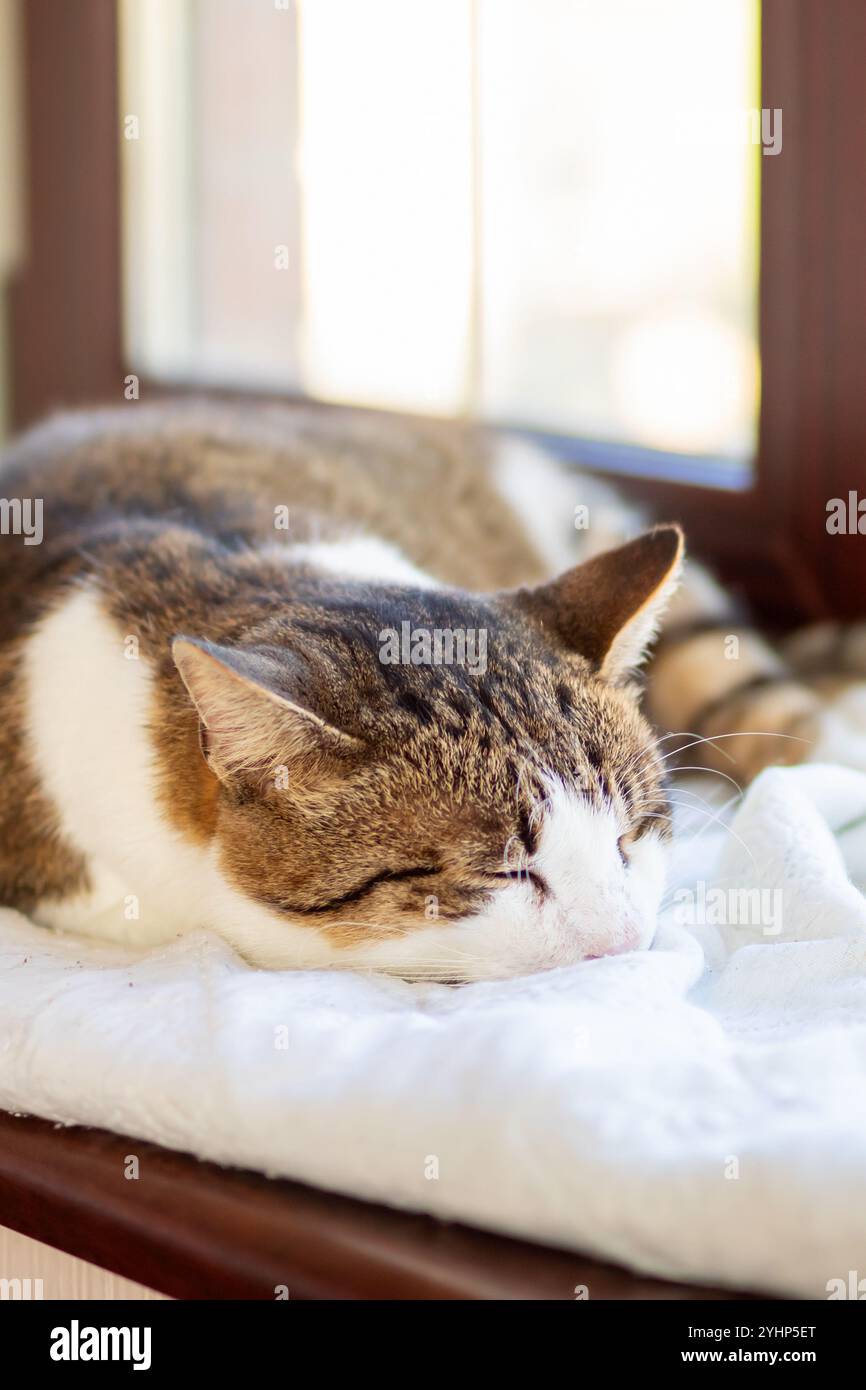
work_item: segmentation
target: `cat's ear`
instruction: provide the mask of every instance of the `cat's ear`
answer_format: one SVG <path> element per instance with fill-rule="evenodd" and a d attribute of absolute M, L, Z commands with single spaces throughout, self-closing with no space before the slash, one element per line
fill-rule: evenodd
<path fill-rule="evenodd" d="M 684 541 L 680 527 L 668 524 L 652 530 L 615 549 L 600 554 L 571 569 L 546 585 L 518 592 L 514 599 L 520 609 L 558 637 L 568 648 L 586 657 L 599 673 L 613 683 L 627 679 L 640 664 L 655 633 L 665 607 L 676 586 L 682 564 Z"/>
<path fill-rule="evenodd" d="M 361 741 L 329 724 L 299 699 L 292 698 L 285 690 L 296 685 L 290 656 L 277 660 L 257 650 L 227 648 L 197 639 L 179 636 L 172 643 L 172 657 L 199 715 L 202 752 L 214 773 L 222 779 L 247 777 L 260 782 L 285 777 L 286 788 L 332 777 L 355 763 L 364 747 Z"/>

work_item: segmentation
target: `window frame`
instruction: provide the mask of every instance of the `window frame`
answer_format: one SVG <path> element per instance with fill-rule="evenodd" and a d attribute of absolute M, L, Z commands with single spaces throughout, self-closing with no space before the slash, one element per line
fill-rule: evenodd
<path fill-rule="evenodd" d="M 761 161 L 759 332 L 762 361 L 762 396 L 756 461 L 750 475 L 706 471 L 706 461 L 669 456 L 659 459 L 662 476 L 648 475 L 656 460 L 651 452 L 537 435 L 567 454 L 583 458 L 656 517 L 682 520 L 693 552 L 710 561 L 724 579 L 745 593 L 762 619 L 782 627 L 807 619 L 860 616 L 866 591 L 866 546 L 859 535 L 830 536 L 826 527 L 828 500 L 866 486 L 866 259 L 862 242 L 866 211 L 866 105 L 862 97 L 862 73 L 866 66 L 866 7 L 856 0 L 762 0 L 761 103 L 783 111 L 783 150 Z M 27 0 L 24 11 L 27 190 L 30 238 L 26 261 L 10 290 L 12 422 L 19 428 L 57 406 L 122 399 L 125 373 L 122 344 L 117 7 L 114 0 L 78 0 L 76 6 Z M 142 394 L 167 391 L 164 384 L 142 382 Z"/>

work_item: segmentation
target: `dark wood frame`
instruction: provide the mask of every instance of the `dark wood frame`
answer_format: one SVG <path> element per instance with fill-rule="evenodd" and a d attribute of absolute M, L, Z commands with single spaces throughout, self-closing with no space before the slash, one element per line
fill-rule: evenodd
<path fill-rule="evenodd" d="M 618 478 L 623 489 L 655 513 L 684 521 L 693 551 L 712 561 L 724 578 L 744 589 L 761 615 L 779 625 L 826 615 L 862 617 L 866 592 L 866 549 L 858 535 L 829 536 L 826 529 L 827 501 L 866 486 L 866 178 L 866 107 L 862 85 L 866 61 L 866 7 L 861 0 L 762 0 L 762 105 L 783 109 L 783 152 L 762 160 L 761 325 L 763 392 L 758 456 L 751 484 L 739 489 L 640 476 Z M 12 294 L 12 392 L 14 424 L 23 425 L 56 405 L 121 398 L 124 369 L 121 334 L 116 16 L 114 0 L 81 0 L 61 6 L 54 0 L 25 0 L 26 98 L 30 251 Z"/>
<path fill-rule="evenodd" d="M 0 1114 L 0 1224 L 169 1296 L 186 1299 L 274 1299 L 276 1286 L 285 1284 L 292 1299 L 484 1300 L 574 1300 L 579 1286 L 585 1286 L 591 1300 L 728 1300 L 750 1296 L 653 1279 L 573 1253 L 547 1248 L 237 1170 L 226 1170 L 139 1140 L 90 1129 L 59 1129 L 43 1120 Z M 127 1154 L 138 1157 L 138 1180 L 125 1178 Z"/>
<path fill-rule="evenodd" d="M 25 189 L 25 260 L 10 292 L 10 354 L 12 419 L 15 426 L 27 424 L 55 407 L 122 397 L 123 381 L 120 258 L 120 179 L 117 50 L 117 8 L 115 0 L 79 0 L 64 5 L 48 0 L 23 0 Z"/>

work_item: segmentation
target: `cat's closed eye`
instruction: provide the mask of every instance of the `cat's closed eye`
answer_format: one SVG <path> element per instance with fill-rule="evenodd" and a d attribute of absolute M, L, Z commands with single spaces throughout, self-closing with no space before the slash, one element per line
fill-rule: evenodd
<path fill-rule="evenodd" d="M 528 868 L 516 868 L 488 874 L 489 878 L 505 881 L 530 882 L 541 894 L 545 895 L 550 891 L 544 878 L 536 871 Z"/>
<path fill-rule="evenodd" d="M 433 865 L 420 865 L 397 870 L 385 869 L 367 878 L 360 883 L 326 900 L 308 904 L 301 904 L 273 898 L 260 899 L 275 909 L 289 915 L 312 915 L 329 913 L 364 899 L 380 886 L 420 878 L 430 878 L 442 873 L 441 867 Z"/>

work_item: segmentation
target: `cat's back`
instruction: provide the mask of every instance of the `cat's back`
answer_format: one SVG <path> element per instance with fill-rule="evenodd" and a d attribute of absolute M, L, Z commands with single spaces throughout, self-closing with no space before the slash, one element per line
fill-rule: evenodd
<path fill-rule="evenodd" d="M 292 541 L 334 540 L 351 533 L 373 536 L 396 546 L 415 565 L 442 581 L 478 591 L 537 579 L 546 568 L 498 483 L 490 443 L 484 434 L 458 424 L 429 422 L 347 408 L 195 402 L 136 404 L 59 416 L 23 436 L 4 454 L 0 488 L 3 497 L 40 501 L 45 545 L 51 554 L 145 518 L 189 526 L 209 536 L 266 544 L 277 528 L 288 529 Z M 0 547 L 0 588 L 20 574 L 21 562 L 35 574 L 40 566 L 3 538 Z"/>

